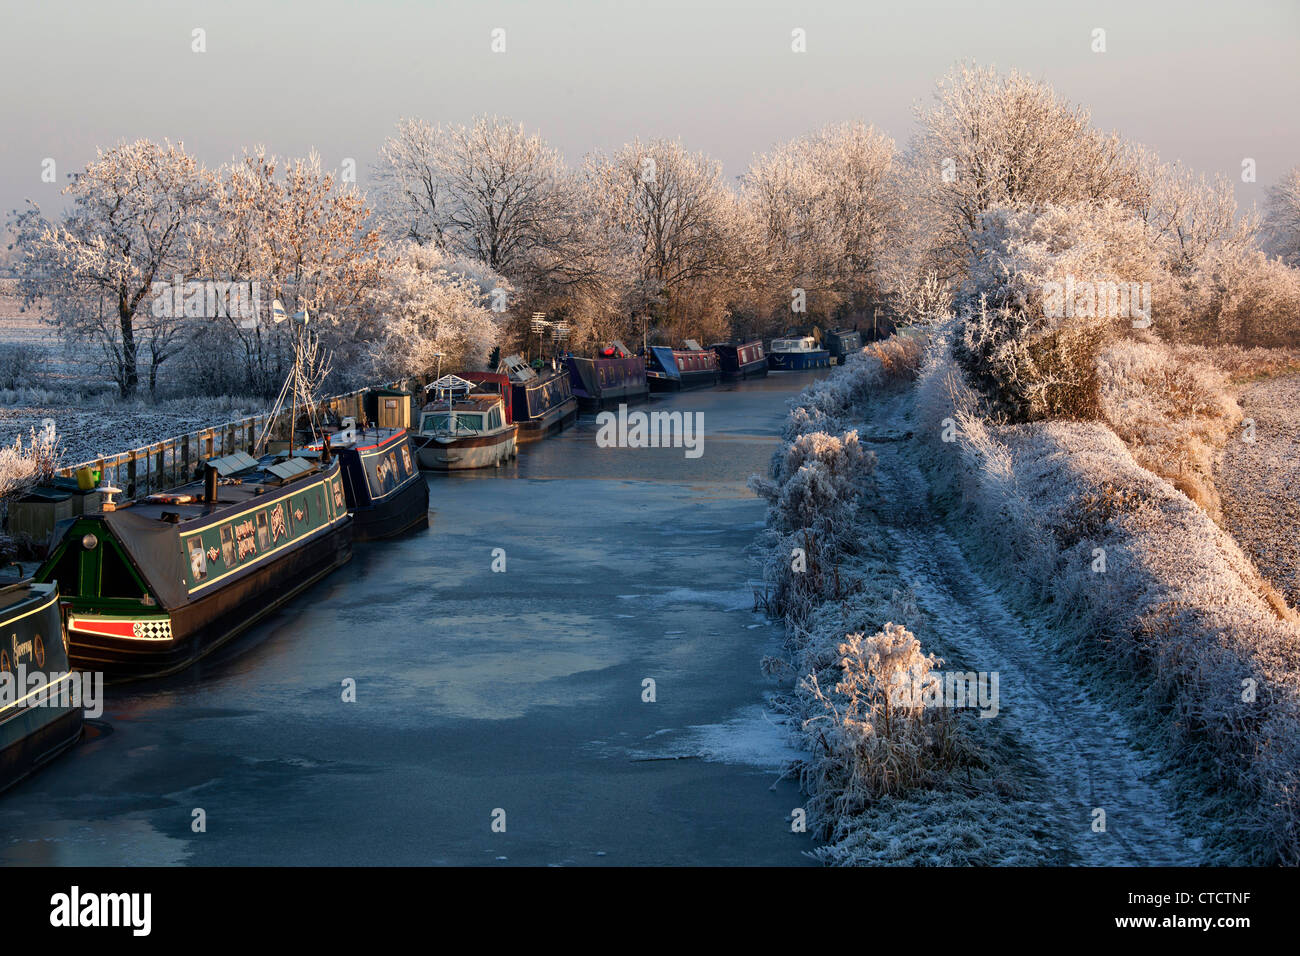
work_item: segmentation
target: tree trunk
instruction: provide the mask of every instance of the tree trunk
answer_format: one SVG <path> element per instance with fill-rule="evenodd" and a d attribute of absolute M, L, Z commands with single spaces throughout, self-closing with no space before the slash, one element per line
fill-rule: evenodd
<path fill-rule="evenodd" d="M 133 396 L 138 386 L 137 346 L 135 340 L 133 324 L 133 310 L 122 296 L 119 301 L 119 319 L 123 345 L 119 380 L 121 397 L 126 398 Z"/>

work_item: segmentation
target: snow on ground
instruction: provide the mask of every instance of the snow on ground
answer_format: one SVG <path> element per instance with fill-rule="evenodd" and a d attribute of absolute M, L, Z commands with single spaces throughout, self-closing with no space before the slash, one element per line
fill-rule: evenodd
<path fill-rule="evenodd" d="M 19 436 L 25 441 L 32 430 L 41 431 L 43 420 L 52 419 L 60 439 L 61 467 L 123 452 L 200 429 L 223 424 L 263 412 L 261 404 L 252 400 L 206 398 L 169 400 L 154 404 L 146 401 L 122 402 L 111 400 L 97 400 L 71 405 L 40 402 L 29 404 L 0 404 L 0 446 L 12 444 Z"/>
<path fill-rule="evenodd" d="M 942 670 L 998 672 L 1000 708 L 996 718 L 967 720 L 965 731 L 980 749 L 982 766 L 972 775 L 959 770 L 902 794 L 877 799 L 851 817 L 841 817 L 815 856 L 830 864 L 975 865 L 1185 865 L 1205 862 L 1203 839 L 1185 831 L 1169 767 L 1136 743 L 1137 708 L 1123 705 L 1071 662 L 1069 635 L 1055 633 L 1043 610 L 1012 585 L 1009 570 L 987 563 L 988 544 L 963 516 L 948 511 L 952 499 L 938 499 L 922 464 L 935 451 L 922 432 L 930 427 L 915 410 L 917 388 L 880 389 L 852 400 L 853 387 L 837 373 L 821 385 L 822 399 L 807 392 L 793 403 L 792 429 L 814 426 L 835 434 L 854 428 L 875 454 L 875 495 L 863 503 L 856 528 L 867 553 L 846 559 L 842 574 L 863 584 L 861 592 L 822 604 L 805 623 L 811 635 L 798 646 L 825 649 L 849 631 L 871 632 L 903 614 L 925 650 L 945 658 Z M 905 610 L 908 601 L 878 596 L 892 587 L 904 589 L 915 601 L 916 616 Z M 795 667 L 806 667 L 812 658 L 795 658 Z"/>
<path fill-rule="evenodd" d="M 1232 436 L 1220 455 L 1216 480 L 1223 502 L 1224 525 L 1252 559 L 1263 576 L 1276 586 L 1292 607 L 1300 607 L 1300 473 L 1300 374 L 1267 379 L 1245 386 L 1239 400 L 1246 418 L 1254 423 L 1253 442 L 1245 440 L 1246 432 L 1240 430 Z"/>
<path fill-rule="evenodd" d="M 1042 778 L 1037 788 L 1049 829 L 1048 842 L 1081 865 L 1190 865 L 1199 861 L 1172 818 L 1172 795 L 1155 762 L 1134 747 L 1119 715 L 1094 698 L 1086 682 L 1058 657 L 1046 626 L 1025 614 L 972 564 L 929 501 L 927 483 L 918 464 L 919 448 L 912 442 L 877 444 L 877 479 L 889 508 L 882 510 L 896 551 L 898 570 L 916 592 L 918 602 L 934 619 L 942 644 L 970 670 L 999 673 L 1000 711 L 995 719 L 1025 748 Z M 871 425 L 895 433 L 911 430 L 909 394 L 880 408 Z M 1105 832 L 1093 831 L 1094 810 L 1105 811 Z"/>

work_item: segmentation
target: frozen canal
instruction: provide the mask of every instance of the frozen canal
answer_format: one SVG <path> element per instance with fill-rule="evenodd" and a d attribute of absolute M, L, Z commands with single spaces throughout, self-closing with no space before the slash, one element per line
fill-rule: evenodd
<path fill-rule="evenodd" d="M 766 713 L 759 657 L 778 643 L 779 631 L 752 612 L 755 565 L 747 550 L 763 521 L 763 506 L 744 487 L 749 474 L 766 469 L 790 397 L 815 373 L 795 373 L 652 401 L 646 408 L 703 412 L 703 457 L 688 460 L 681 450 L 599 449 L 591 417 L 557 438 L 523 448 L 516 464 L 493 474 L 431 478 L 432 529 L 401 541 L 358 546 L 351 564 L 198 667 L 174 679 L 109 690 L 102 731 L 0 799 L 0 862 L 8 864 L 530 864 L 807 864 L 808 836 L 790 833 L 789 813 L 801 800 L 793 782 L 775 783 L 785 738 Z M 207 832 L 192 832 L 195 808 L 204 810 Z M 642 702 L 645 679 L 655 681 L 655 702 Z M 496 548 L 504 549 L 505 572 L 492 571 Z M 356 702 L 342 700 L 347 679 L 355 680 Z M 493 832 L 494 811 L 504 811 L 505 832 Z"/>

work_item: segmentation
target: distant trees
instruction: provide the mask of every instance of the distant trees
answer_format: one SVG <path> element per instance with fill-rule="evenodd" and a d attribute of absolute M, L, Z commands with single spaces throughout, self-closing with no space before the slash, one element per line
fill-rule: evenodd
<path fill-rule="evenodd" d="M 745 248 L 737 198 L 724 184 L 720 165 L 703 154 L 688 152 L 680 142 L 659 139 L 647 142 L 635 140 L 611 154 L 593 153 L 583 168 L 584 208 L 592 218 L 609 256 L 616 297 L 638 338 L 653 330 L 669 342 L 688 336 L 724 336 L 728 330 L 727 315 L 730 296 L 738 289 Z"/>
<path fill-rule="evenodd" d="M 103 151 L 65 190 L 72 198 L 71 208 L 53 222 L 46 222 L 33 205 L 18 220 L 20 286 L 28 299 L 45 296 L 53 303 L 55 320 L 66 336 L 91 341 L 103 351 L 109 371 L 123 398 L 134 395 L 139 384 L 142 347 L 150 352 L 150 388 L 156 385 L 156 368 L 180 348 L 175 318 L 155 316 L 150 308 L 153 283 L 184 267 L 199 213 L 211 196 L 213 177 L 184 151 L 183 145 L 140 140 Z"/>
<path fill-rule="evenodd" d="M 191 388 L 275 394 L 293 354 L 286 327 L 266 322 L 271 298 L 309 312 L 339 387 L 372 375 L 428 371 L 428 357 L 441 351 L 449 364 L 477 363 L 494 346 L 506 351 L 539 345 L 531 316 L 542 312 L 570 348 L 585 349 L 615 339 L 675 343 L 689 337 L 707 341 L 857 321 L 881 306 L 903 321 L 930 322 L 957 309 L 970 324 L 969 354 L 1020 365 L 1037 335 L 1065 336 L 1066 353 L 1039 356 L 1066 383 L 1087 378 L 1062 362 L 1088 363 L 1103 337 L 1123 333 L 1125 322 L 1080 322 L 1101 316 L 1044 314 L 1047 284 L 1074 281 L 1148 286 L 1155 334 L 1200 343 L 1277 344 L 1300 338 L 1300 167 L 1271 190 L 1262 238 L 1254 216 L 1239 214 L 1227 179 L 1208 179 L 1091 125 L 1090 114 L 1024 74 L 959 65 L 939 81 L 933 101 L 918 107 L 919 130 L 904 149 L 862 121 L 832 124 L 771 148 L 732 183 L 716 162 L 674 140 L 635 140 L 570 167 L 542 137 L 503 117 L 479 117 L 462 126 L 403 119 L 382 146 L 370 197 L 322 167 L 318 156 L 282 160 L 258 147 L 209 172 L 177 146 L 139 141 L 102 152 L 68 187 L 72 207 L 50 222 L 32 205 L 13 221 L 23 294 L 47 297 L 64 336 L 95 342 L 121 395 L 133 395 L 146 374 L 152 392 L 161 367 L 184 369 Z M 155 287 L 175 278 L 260 285 L 258 322 L 238 313 L 156 309 Z M 1036 414 L 1051 414 L 1052 399 L 1032 400 Z"/>
<path fill-rule="evenodd" d="M 803 308 L 810 314 L 832 319 L 836 313 L 864 309 L 870 299 L 880 297 L 883 284 L 883 262 L 887 245 L 897 235 L 899 206 L 893 181 L 895 148 L 893 140 L 859 122 L 834 125 L 781 145 L 755 160 L 742 181 L 742 197 L 753 219 L 765 272 L 757 289 L 766 311 L 788 323 L 803 318 L 791 310 L 794 290 L 804 290 Z"/>

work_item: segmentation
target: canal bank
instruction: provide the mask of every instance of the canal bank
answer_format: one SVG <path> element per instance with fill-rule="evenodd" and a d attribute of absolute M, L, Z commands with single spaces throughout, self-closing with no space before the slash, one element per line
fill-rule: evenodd
<path fill-rule="evenodd" d="M 0 863 L 379 864 L 804 864 L 811 840 L 790 832 L 789 814 L 801 801 L 795 784 L 776 780 L 781 760 L 792 755 L 762 702 L 769 689 L 757 661 L 780 642 L 780 631 L 752 611 L 756 569 L 748 549 L 763 523 L 764 507 L 744 486 L 751 473 L 765 472 L 791 397 L 817 373 L 797 373 L 655 399 L 647 409 L 703 413 L 705 444 L 699 459 L 679 449 L 598 448 L 594 418 L 526 450 L 508 467 L 477 475 L 430 476 L 433 528 L 400 541 L 357 546 L 353 562 L 209 661 L 170 680 L 110 690 L 104 718 L 112 731 L 89 741 L 0 801 Z"/>

